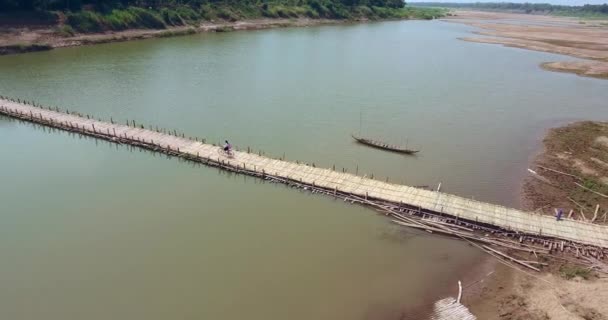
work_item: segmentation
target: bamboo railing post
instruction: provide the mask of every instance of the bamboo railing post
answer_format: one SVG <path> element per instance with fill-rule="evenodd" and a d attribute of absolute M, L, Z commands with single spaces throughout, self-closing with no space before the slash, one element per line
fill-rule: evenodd
<path fill-rule="evenodd" d="M 460 304 L 461 299 L 462 295 L 462 284 L 460 280 L 458 282 L 459 291 L 457 299 L 457 303 Z"/>
<path fill-rule="evenodd" d="M 600 205 L 599 207 L 599 203 L 598 205 L 597 203 L 596 208 L 594 212 L 593 219 L 592 217 L 591 222 L 595 222 L 595 221 L 597 218 L 598 213 Z"/>

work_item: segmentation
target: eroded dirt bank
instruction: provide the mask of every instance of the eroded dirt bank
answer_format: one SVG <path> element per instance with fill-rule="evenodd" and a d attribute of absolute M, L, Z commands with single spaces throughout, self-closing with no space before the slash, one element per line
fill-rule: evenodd
<path fill-rule="evenodd" d="M 352 21 L 343 20 L 315 19 L 301 18 L 297 19 L 267 19 L 245 20 L 233 22 L 224 21 L 210 22 L 204 22 L 197 26 L 171 27 L 163 30 L 141 29 L 88 34 L 77 34 L 73 36 L 63 36 L 57 33 L 55 29 L 51 27 L 17 27 L 0 29 L 0 54 L 9 54 L 48 50 L 55 48 L 134 40 L 143 39 L 184 35 L 205 32 L 224 32 L 242 30 L 253 30 L 283 27 L 302 27 L 329 24 L 347 23 Z"/>

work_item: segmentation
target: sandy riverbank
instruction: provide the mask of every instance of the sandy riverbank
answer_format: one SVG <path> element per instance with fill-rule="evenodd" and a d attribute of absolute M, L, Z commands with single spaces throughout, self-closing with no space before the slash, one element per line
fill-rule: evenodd
<path fill-rule="evenodd" d="M 546 70 L 574 73 L 583 76 L 602 78 L 608 78 L 608 21 L 598 20 L 582 20 L 573 18 L 533 15 L 490 12 L 464 11 L 456 11 L 454 15 L 443 20 L 448 21 L 462 23 L 478 28 L 478 37 L 466 37 L 461 40 L 473 42 L 499 44 L 511 47 L 566 55 L 586 60 L 580 61 L 570 61 L 548 62 L 541 65 Z"/>
<path fill-rule="evenodd" d="M 160 30 L 143 29 L 87 34 L 78 34 L 66 37 L 59 35 L 52 27 L 24 27 L 0 29 L 0 54 L 9 54 L 48 50 L 55 48 L 67 47 L 144 39 L 185 35 L 203 32 L 222 32 L 242 30 L 254 30 L 285 27 L 303 27 L 319 25 L 346 23 L 350 23 L 354 21 L 346 20 L 318 19 L 300 18 L 296 19 L 267 19 L 245 20 L 233 22 L 226 21 L 204 22 L 197 26 L 172 27 Z"/>
<path fill-rule="evenodd" d="M 587 320 L 595 320 L 608 319 L 608 309 L 604 302 L 608 296 L 608 292 L 605 288 L 607 284 L 606 280 L 593 277 L 587 280 L 579 277 L 567 280 L 560 275 L 559 271 L 542 273 L 531 276 L 497 263 L 492 275 L 472 293 L 474 296 L 469 304 L 469 309 L 480 320 Z"/>
<path fill-rule="evenodd" d="M 506 266 L 494 259 L 489 259 L 476 271 L 483 279 L 465 290 L 465 303 L 478 318 L 486 320 L 503 319 L 594 319 L 608 319 L 608 309 L 603 302 L 608 298 L 607 279 L 568 263 L 562 262 L 557 258 L 542 273 L 530 274 Z M 608 199 L 578 186 L 575 182 L 604 194 L 608 192 L 608 123 L 581 122 L 549 130 L 544 140 L 544 148 L 534 160 L 530 167 L 538 174 L 530 174 L 522 185 L 522 201 L 524 209 L 552 216 L 555 208 L 563 208 L 566 215 L 573 209 L 572 218 L 592 220 L 596 223 L 604 223 L 604 212 L 608 210 Z M 604 21 L 581 21 L 571 18 L 487 12 L 457 11 L 455 16 L 444 20 L 452 22 L 462 23 L 478 28 L 478 37 L 468 37 L 461 40 L 474 42 L 500 44 L 511 47 L 566 55 L 586 60 L 547 62 L 540 66 L 546 70 L 573 73 L 583 76 L 608 78 L 608 23 Z M 572 176 L 540 168 L 549 168 Z M 598 216 L 593 219 L 599 204 Z M 526 256 L 518 256 L 526 261 Z M 517 256 L 514 252 L 508 253 Z"/>
<path fill-rule="evenodd" d="M 608 198 L 602 195 L 608 194 L 608 123 L 587 121 L 573 123 L 562 127 L 550 129 L 544 140 L 544 150 L 534 161 L 532 168 L 536 174 L 531 174 L 524 184 L 523 191 L 524 202 L 527 208 L 545 214 L 552 214 L 555 208 L 563 208 L 566 215 L 572 210 L 572 218 L 602 224 L 608 224 Z"/>
<path fill-rule="evenodd" d="M 568 319 L 608 319 L 608 308 L 603 302 L 608 298 L 607 277 L 574 266 L 558 259 L 552 260 L 542 273 L 521 272 L 508 267 L 495 260 L 489 260 L 476 272 L 481 275 L 492 272 L 481 281 L 465 292 L 470 310 L 480 319 L 529 319 L 533 320 L 550 319 L 564 320 Z M 575 184 L 580 176 L 589 187 L 595 182 L 594 190 L 603 192 L 608 186 L 608 123 L 594 122 L 579 122 L 549 130 L 544 140 L 544 149 L 534 160 L 531 167 L 538 175 L 531 174 L 523 183 L 522 198 L 526 210 L 535 210 L 540 214 L 553 214 L 553 208 L 564 208 L 568 213 L 570 208 L 579 209 L 571 216 L 576 219 L 592 219 L 598 204 L 600 209 L 596 223 L 605 223 L 602 216 L 604 212 L 608 212 L 608 199 L 583 189 Z M 570 176 L 543 169 L 540 166 L 572 175 Z M 577 207 L 569 198 L 581 204 L 583 208 Z M 519 256 L 525 260 L 526 256 Z"/>

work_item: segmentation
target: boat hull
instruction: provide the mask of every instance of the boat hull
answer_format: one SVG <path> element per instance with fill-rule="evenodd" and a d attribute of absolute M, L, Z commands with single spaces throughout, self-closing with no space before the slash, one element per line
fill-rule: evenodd
<path fill-rule="evenodd" d="M 378 141 L 370 139 L 359 137 L 352 135 L 352 138 L 359 143 L 364 145 L 383 150 L 397 153 L 413 155 L 419 152 L 419 150 L 413 150 L 392 145 Z"/>

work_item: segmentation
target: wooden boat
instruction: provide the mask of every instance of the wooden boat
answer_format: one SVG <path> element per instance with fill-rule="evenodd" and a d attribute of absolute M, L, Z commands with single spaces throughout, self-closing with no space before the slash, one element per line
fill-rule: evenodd
<path fill-rule="evenodd" d="M 376 148 L 399 153 L 408 154 L 412 155 L 420 151 L 418 150 L 414 150 L 406 148 L 399 146 L 392 145 L 387 143 L 371 139 L 361 137 L 351 134 L 352 138 L 356 140 L 359 143 Z"/>

